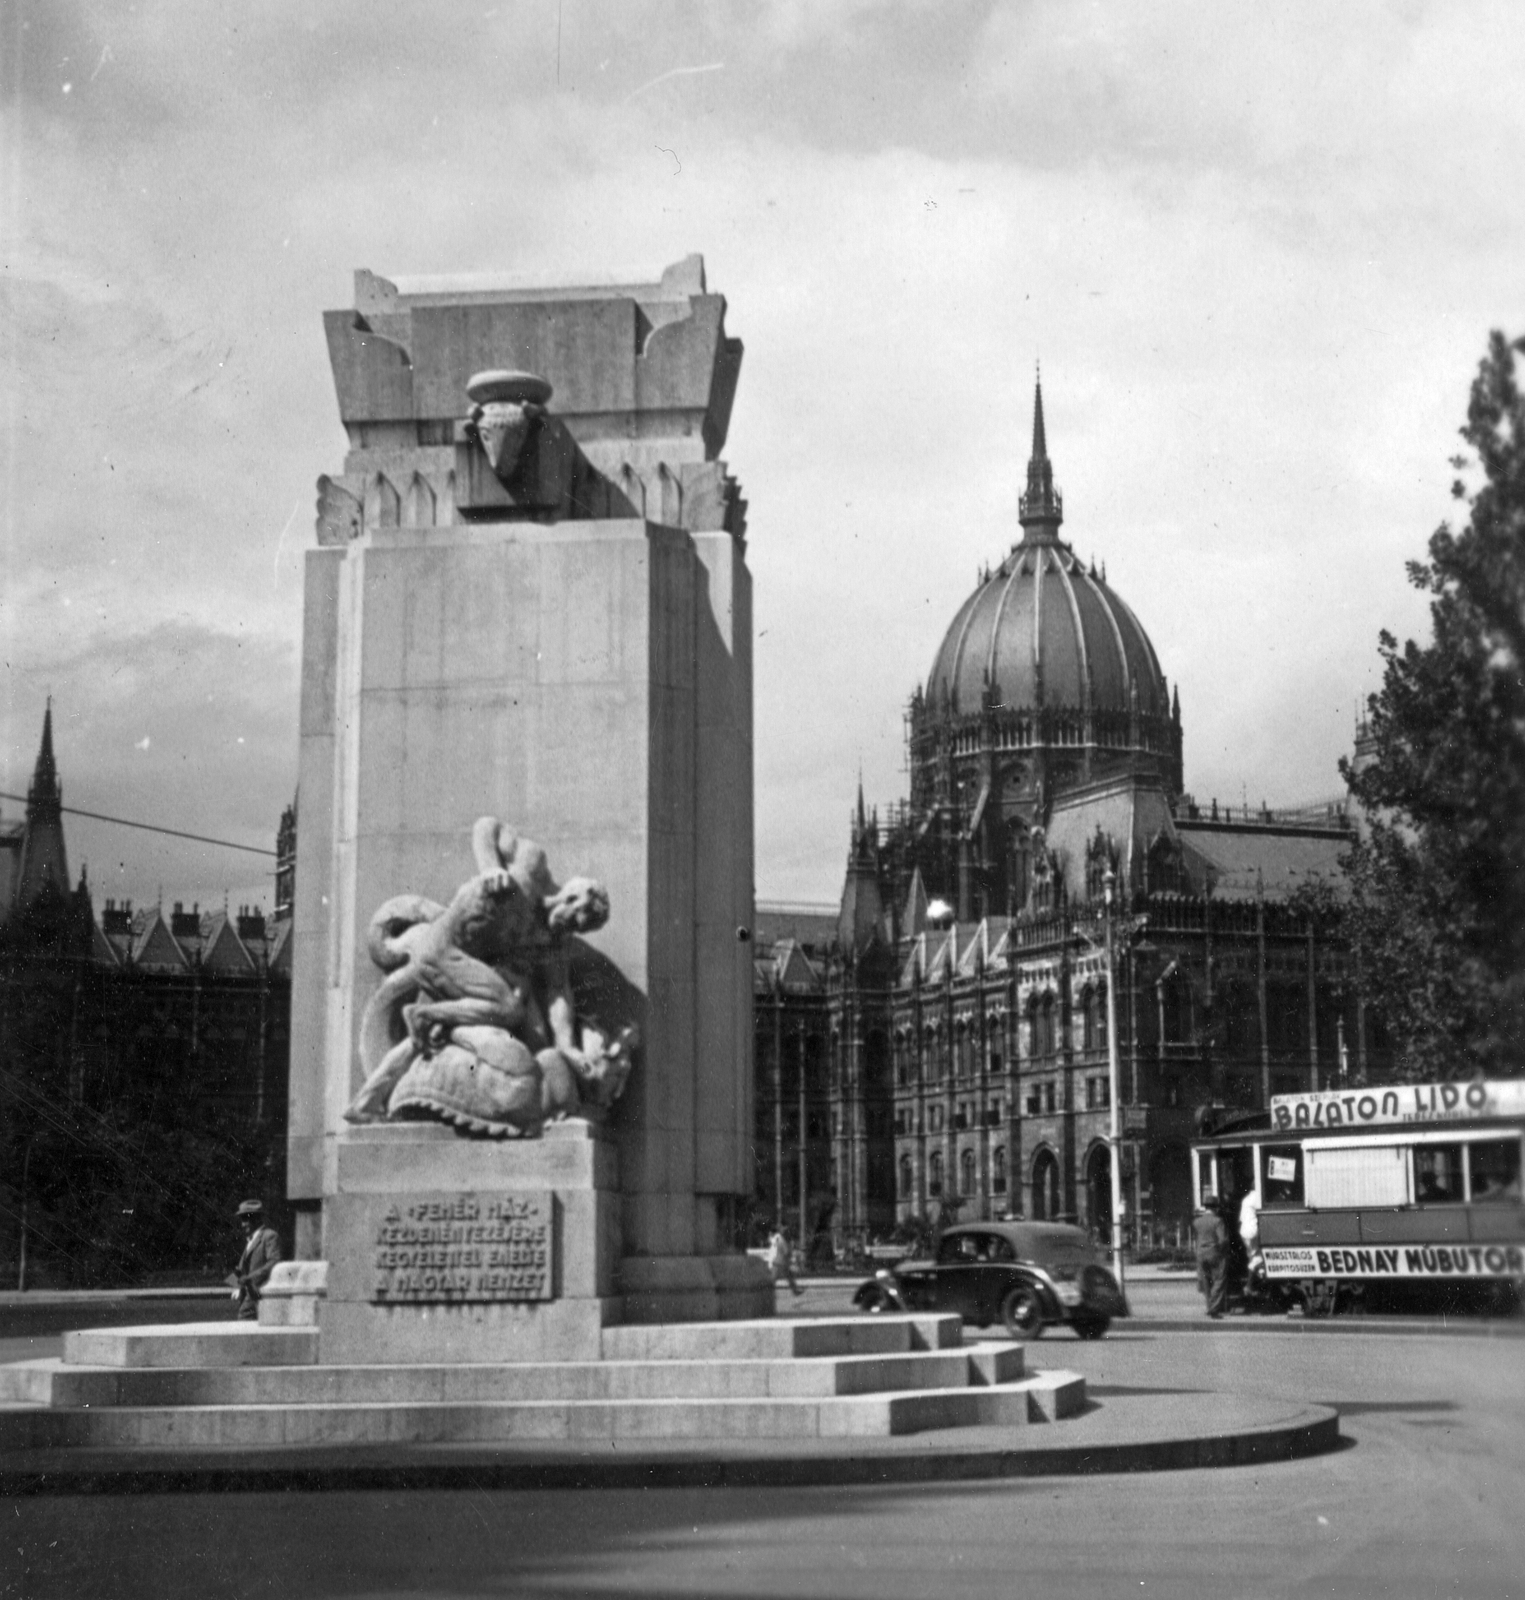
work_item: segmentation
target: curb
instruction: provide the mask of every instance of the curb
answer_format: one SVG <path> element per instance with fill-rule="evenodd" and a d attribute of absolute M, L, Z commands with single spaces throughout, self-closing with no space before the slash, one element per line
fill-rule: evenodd
<path fill-rule="evenodd" d="M 1202 1314 L 1194 1318 L 1153 1318 L 1134 1316 L 1114 1324 L 1110 1337 L 1137 1332 L 1348 1335 L 1355 1334 L 1502 1339 L 1525 1339 L 1525 1322 L 1420 1321 L 1345 1315 L 1328 1318 L 1288 1318 L 1276 1316 L 1227 1316 L 1215 1323 Z"/>
<path fill-rule="evenodd" d="M 846 1455 L 709 1454 L 650 1452 L 614 1458 L 542 1453 L 529 1459 L 506 1459 L 491 1447 L 389 1452 L 392 1460 L 358 1461 L 355 1452 L 314 1452 L 318 1459 L 296 1460 L 287 1452 L 266 1464 L 253 1463 L 242 1449 L 234 1466 L 215 1456 L 159 1467 L 152 1456 L 122 1452 L 112 1464 L 68 1461 L 17 1467 L 0 1463 L 0 1494 L 10 1497 L 434 1489 L 562 1489 L 701 1488 L 923 1483 L 966 1480 L 1156 1472 L 1261 1464 L 1311 1457 L 1341 1448 L 1338 1413 L 1330 1407 L 1308 1404 L 1287 1422 L 1199 1436 L 1020 1448 L 939 1446 L 917 1449 L 908 1435 L 903 1448 Z"/>

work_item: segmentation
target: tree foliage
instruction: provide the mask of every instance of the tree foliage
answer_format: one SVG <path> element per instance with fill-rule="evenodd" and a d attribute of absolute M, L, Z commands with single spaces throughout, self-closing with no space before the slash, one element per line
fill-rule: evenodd
<path fill-rule="evenodd" d="M 1455 481 L 1452 494 L 1469 508 L 1460 532 L 1443 523 L 1430 540 L 1427 561 L 1409 563 L 1410 582 L 1431 595 L 1432 640 L 1426 645 L 1382 635 L 1383 686 L 1368 702 L 1371 759 L 1342 764 L 1354 795 L 1370 815 L 1366 837 L 1352 854 L 1350 924 L 1365 995 L 1379 1008 L 1391 1031 L 1405 1077 L 1420 1078 L 1510 1074 L 1525 1070 L 1525 408 L 1515 375 L 1515 353 L 1525 349 L 1494 332 L 1474 383 L 1463 437 L 1472 452 L 1452 460 L 1473 482 Z"/>

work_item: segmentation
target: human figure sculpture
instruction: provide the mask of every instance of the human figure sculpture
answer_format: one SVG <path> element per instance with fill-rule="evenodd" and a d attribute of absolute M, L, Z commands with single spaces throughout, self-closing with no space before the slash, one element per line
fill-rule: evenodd
<path fill-rule="evenodd" d="M 496 818 L 483 816 L 473 827 L 472 846 L 478 873 L 460 886 L 448 907 L 412 894 L 384 902 L 371 921 L 367 942 L 372 959 L 387 972 L 362 1018 L 358 1054 L 367 1077 L 344 1116 L 359 1123 L 409 1116 L 435 1116 L 488 1133 L 534 1135 L 545 1121 L 610 1105 L 624 1088 L 636 1039 L 634 1027 L 601 1027 L 593 1016 L 579 1019 L 574 1005 L 569 946 L 573 936 L 602 927 L 610 914 L 607 893 L 585 876 L 556 884 L 542 849 Z"/>

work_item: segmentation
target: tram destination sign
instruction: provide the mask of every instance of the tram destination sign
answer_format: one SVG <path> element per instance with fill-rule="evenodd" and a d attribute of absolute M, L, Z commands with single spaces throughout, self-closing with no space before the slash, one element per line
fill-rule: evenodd
<path fill-rule="evenodd" d="M 1332 1247 L 1266 1248 L 1263 1252 L 1267 1274 L 1272 1279 L 1326 1278 L 1331 1277 L 1401 1279 L 1519 1279 L 1525 1275 L 1525 1251 L 1517 1244 L 1454 1244 L 1414 1243 L 1375 1248 Z"/>
<path fill-rule="evenodd" d="M 1525 1117 L 1525 1079 L 1367 1087 L 1272 1096 L 1269 1104 L 1272 1131 L 1401 1125 Z"/>

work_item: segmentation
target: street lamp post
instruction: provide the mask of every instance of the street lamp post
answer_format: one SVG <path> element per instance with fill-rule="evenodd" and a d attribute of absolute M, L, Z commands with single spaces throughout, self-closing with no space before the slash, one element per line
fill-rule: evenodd
<path fill-rule="evenodd" d="M 1123 1250 L 1123 1198 L 1121 1164 L 1121 1115 L 1120 1076 L 1115 995 L 1116 979 L 1114 940 L 1114 910 L 1115 872 L 1109 864 L 1103 876 L 1105 960 L 1107 972 L 1106 1003 L 1109 1080 L 1110 1124 L 1109 1136 L 1111 1193 L 1113 1270 L 1120 1289 L 1125 1289 Z"/>

